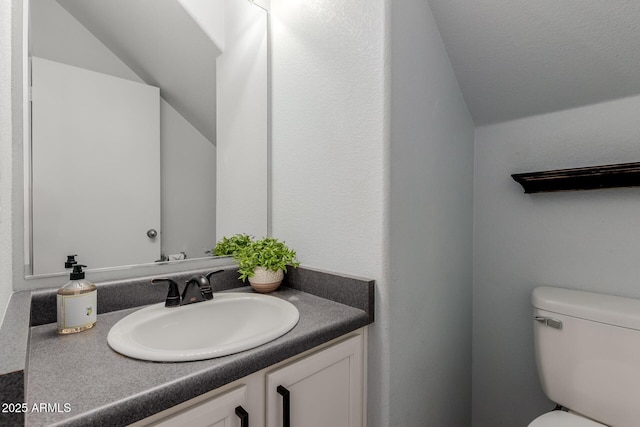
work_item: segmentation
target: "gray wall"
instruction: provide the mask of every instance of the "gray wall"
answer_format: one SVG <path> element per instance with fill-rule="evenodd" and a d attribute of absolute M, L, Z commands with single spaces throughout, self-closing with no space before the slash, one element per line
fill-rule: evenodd
<path fill-rule="evenodd" d="M 391 2 L 391 73 L 390 226 L 390 306 L 391 326 L 390 336 L 391 368 L 390 420 L 393 426 L 469 426 L 471 418 L 471 324 L 473 172 L 474 126 L 466 107 L 427 2 L 416 0 Z"/>
<path fill-rule="evenodd" d="M 640 128 L 638 124 L 640 96 L 483 127 L 476 128 L 475 159 L 473 346 L 473 427 L 522 426 L 554 406 L 545 397 L 539 385 L 534 361 L 530 296 L 532 289 L 541 284 L 640 298 L 639 230 L 640 226 L 640 189 L 634 188 L 528 195 L 510 177 L 511 173 L 636 161 L 640 158 Z"/>

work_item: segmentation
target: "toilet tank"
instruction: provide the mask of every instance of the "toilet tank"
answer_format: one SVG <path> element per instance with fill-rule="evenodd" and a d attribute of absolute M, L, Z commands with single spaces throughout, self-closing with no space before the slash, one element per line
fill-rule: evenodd
<path fill-rule="evenodd" d="M 532 293 L 534 336 L 536 359 L 540 381 L 545 393 L 552 401 L 583 415 L 605 424 L 618 427 L 636 427 L 640 425 L 640 300 L 551 287 L 538 287 Z"/>

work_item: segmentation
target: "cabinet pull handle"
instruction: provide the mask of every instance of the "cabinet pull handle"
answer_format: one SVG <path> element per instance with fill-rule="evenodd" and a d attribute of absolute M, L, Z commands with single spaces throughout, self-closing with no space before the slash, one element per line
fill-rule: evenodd
<path fill-rule="evenodd" d="M 279 385 L 276 390 L 283 398 L 283 427 L 290 427 L 290 392 L 283 385 Z"/>
<path fill-rule="evenodd" d="M 239 406 L 235 408 L 235 414 L 240 418 L 241 426 L 242 427 L 249 427 L 249 415 L 247 411 L 241 406 Z"/>

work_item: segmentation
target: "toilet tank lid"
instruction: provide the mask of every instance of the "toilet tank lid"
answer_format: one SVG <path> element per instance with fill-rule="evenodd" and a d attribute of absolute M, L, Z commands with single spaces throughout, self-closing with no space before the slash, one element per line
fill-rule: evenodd
<path fill-rule="evenodd" d="M 560 314 L 617 326 L 640 330 L 640 300 L 590 292 L 543 286 L 535 288 L 532 294 L 532 304 L 535 308 Z"/>

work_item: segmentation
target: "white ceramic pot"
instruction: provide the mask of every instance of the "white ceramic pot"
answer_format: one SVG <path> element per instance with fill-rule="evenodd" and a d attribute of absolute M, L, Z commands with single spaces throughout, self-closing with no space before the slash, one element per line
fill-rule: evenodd
<path fill-rule="evenodd" d="M 254 270 L 254 275 L 248 279 L 253 289 L 261 293 L 266 293 L 274 291 L 279 287 L 282 282 L 284 277 L 284 273 L 282 270 L 274 271 L 261 267 L 256 267 Z"/>

